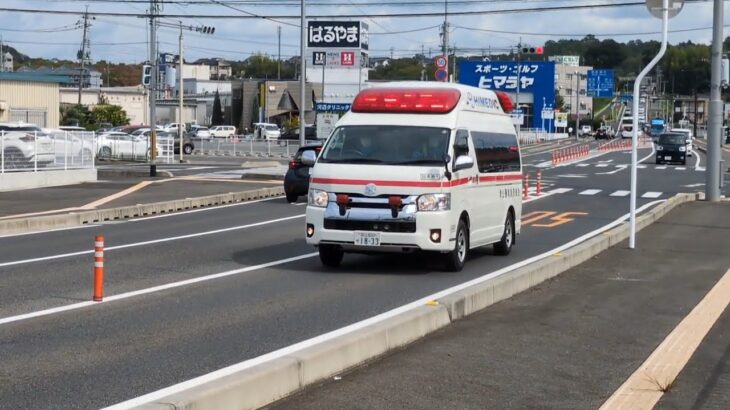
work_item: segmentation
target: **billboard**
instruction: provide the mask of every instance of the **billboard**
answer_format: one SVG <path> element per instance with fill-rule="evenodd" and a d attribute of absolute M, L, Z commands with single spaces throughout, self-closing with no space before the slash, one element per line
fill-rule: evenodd
<path fill-rule="evenodd" d="M 587 71 L 587 95 L 593 97 L 613 97 L 615 85 L 614 82 L 614 70 L 608 69 L 595 69 Z"/>
<path fill-rule="evenodd" d="M 362 64 L 359 64 L 363 57 L 363 55 L 352 50 L 336 50 L 318 50 L 312 52 L 312 66 L 322 67 L 323 66 L 341 68 L 356 68 Z"/>
<path fill-rule="evenodd" d="M 308 21 L 307 47 L 312 48 L 339 48 L 360 49 L 367 50 L 369 44 L 368 31 L 368 24 L 357 21 Z"/>
<path fill-rule="evenodd" d="M 548 61 L 555 62 L 556 64 L 560 64 L 570 66 L 578 67 L 580 64 L 580 56 L 576 55 L 561 55 L 557 56 L 552 56 L 548 57 Z"/>
<path fill-rule="evenodd" d="M 534 105 L 531 111 L 537 114 L 532 117 L 532 127 L 539 128 L 543 125 L 541 114 L 548 107 L 555 106 L 555 62 L 521 62 L 519 66 L 519 82 L 518 79 L 517 62 L 511 61 L 495 61 L 491 62 L 473 61 L 464 61 L 459 64 L 460 70 L 459 83 L 486 89 L 515 93 L 519 84 L 520 93 L 528 93 L 532 94 Z"/>

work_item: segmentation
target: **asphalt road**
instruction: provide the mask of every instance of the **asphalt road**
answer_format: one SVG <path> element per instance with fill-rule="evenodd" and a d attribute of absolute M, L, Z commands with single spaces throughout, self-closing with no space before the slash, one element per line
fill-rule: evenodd
<path fill-rule="evenodd" d="M 587 161 L 588 166 L 573 165 L 542 170 L 550 186 L 544 190 L 564 190 L 526 204 L 523 213 L 550 216 L 575 211 L 575 221 L 549 228 L 526 225 L 511 256 L 498 258 L 485 249 L 474 252 L 464 271 L 457 274 L 443 272 L 435 258 L 419 256 L 347 256 L 340 270 L 323 270 L 312 249 L 303 242 L 303 206 L 287 204 L 283 198 L 253 203 L 55 232 L 0 238 L 0 333 L 0 381 L 0 408 L 90 408 L 113 404 L 248 359 L 386 311 L 435 292 L 546 251 L 613 221 L 627 212 L 628 198 L 609 195 L 628 187 L 628 170 L 615 167 L 628 161 L 625 153 L 611 153 Z M 106 261 L 106 295 L 117 295 L 154 286 L 226 272 L 218 278 L 29 319 L 2 324 L 2 318 L 90 300 L 92 282 L 92 242 L 95 234 L 105 234 L 107 244 Z M 651 165 L 641 171 L 639 206 L 681 192 L 697 190 L 686 186 L 703 182 L 705 174 L 694 170 L 656 169 Z M 539 164 L 550 153 L 538 153 L 525 160 Z M 640 196 L 647 192 L 659 193 L 646 198 Z"/>

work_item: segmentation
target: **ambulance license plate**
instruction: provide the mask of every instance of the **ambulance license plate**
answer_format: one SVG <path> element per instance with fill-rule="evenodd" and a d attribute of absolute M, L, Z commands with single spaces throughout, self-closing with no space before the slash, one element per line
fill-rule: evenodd
<path fill-rule="evenodd" d="M 380 246 L 381 232 L 354 232 L 354 244 L 358 246 Z"/>
<path fill-rule="evenodd" d="M 665 156 L 665 160 L 670 160 L 673 158 L 670 156 Z"/>

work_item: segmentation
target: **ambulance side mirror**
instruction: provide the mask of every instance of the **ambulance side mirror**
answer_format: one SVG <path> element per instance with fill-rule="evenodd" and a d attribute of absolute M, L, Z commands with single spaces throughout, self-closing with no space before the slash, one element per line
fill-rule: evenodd
<path fill-rule="evenodd" d="M 315 150 L 307 150 L 302 152 L 301 160 L 302 164 L 309 166 L 311 166 L 315 164 L 316 160 L 316 154 Z"/>
<path fill-rule="evenodd" d="M 472 168 L 474 166 L 474 162 L 473 160 L 470 156 L 464 155 L 460 155 L 462 156 L 457 157 L 454 164 L 453 169 L 455 171 L 463 170 Z"/>

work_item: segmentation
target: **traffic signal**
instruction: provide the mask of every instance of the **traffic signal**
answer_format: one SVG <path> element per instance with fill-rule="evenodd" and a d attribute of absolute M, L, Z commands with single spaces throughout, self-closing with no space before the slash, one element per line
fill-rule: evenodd
<path fill-rule="evenodd" d="M 534 54 L 541 55 L 545 52 L 543 47 L 523 47 L 521 51 L 522 51 L 523 54 Z"/>
<path fill-rule="evenodd" d="M 149 87 L 151 83 L 152 75 L 152 67 L 153 66 L 146 64 L 141 68 L 143 68 L 142 73 L 142 85 L 145 87 Z"/>
<path fill-rule="evenodd" d="M 215 27 L 207 26 L 196 27 L 196 31 L 200 32 L 204 34 L 214 34 L 215 30 Z"/>

